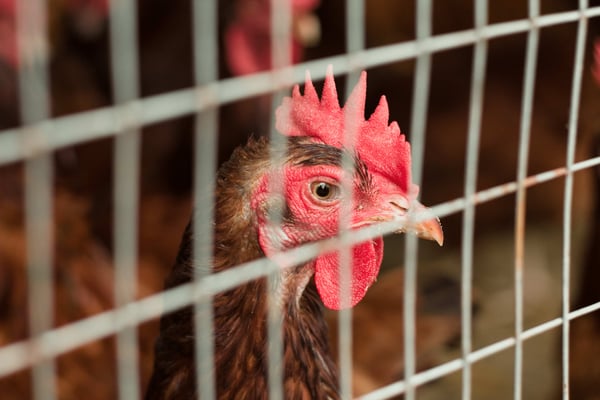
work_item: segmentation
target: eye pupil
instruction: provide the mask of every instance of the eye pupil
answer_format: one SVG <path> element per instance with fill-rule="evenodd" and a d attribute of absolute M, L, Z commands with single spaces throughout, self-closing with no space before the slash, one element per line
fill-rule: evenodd
<path fill-rule="evenodd" d="M 340 192 L 339 188 L 336 184 L 327 182 L 328 181 L 314 180 L 310 185 L 310 190 L 312 198 L 317 201 L 317 204 L 321 206 L 326 205 L 333 205 L 339 198 Z"/>
<path fill-rule="evenodd" d="M 322 198 L 326 198 L 329 196 L 330 192 L 330 187 L 327 183 L 321 182 L 316 186 L 315 191 L 316 195 Z"/>

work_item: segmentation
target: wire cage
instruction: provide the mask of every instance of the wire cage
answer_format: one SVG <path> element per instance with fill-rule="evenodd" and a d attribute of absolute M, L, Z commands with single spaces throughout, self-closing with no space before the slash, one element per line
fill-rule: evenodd
<path fill-rule="evenodd" d="M 600 233 L 599 171 L 600 88 L 593 50 L 600 14 L 600 3 L 585 0 L 437 1 L 333 1 L 249 0 L 173 2 L 154 0 L 84 1 L 0 0 L 0 7 L 0 77 L 0 391 L 2 399 L 143 398 L 152 369 L 153 351 L 160 316 L 192 305 L 194 310 L 196 378 L 200 399 L 216 398 L 211 298 L 217 294 L 262 277 L 275 284 L 281 266 L 263 257 L 214 274 L 199 267 L 190 282 L 163 290 L 163 283 L 173 264 L 181 236 L 192 213 L 194 263 L 206 266 L 212 264 L 215 174 L 219 165 L 251 135 L 277 137 L 273 125 L 275 109 L 307 72 L 319 83 L 332 65 L 342 105 L 362 70 L 368 71 L 367 116 L 382 94 L 388 96 L 390 119 L 398 121 L 412 148 L 412 179 L 420 188 L 420 198 L 444 223 L 446 246 L 418 242 L 414 235 L 396 236 L 397 224 L 389 221 L 352 231 L 342 217 L 340 236 L 286 250 L 277 261 L 291 266 L 339 248 L 342 265 L 349 264 L 350 246 L 385 235 L 384 271 L 357 308 L 327 314 L 338 372 L 340 398 L 383 399 L 402 397 L 408 399 L 593 399 L 600 391 L 599 273 L 595 271 Z M 267 325 L 268 399 L 284 398 L 283 375 L 282 311 L 270 296 Z M 230 29 L 240 18 L 242 27 L 264 24 L 256 35 L 237 39 L 251 48 L 234 48 Z M 271 190 L 282 192 L 280 181 Z"/>

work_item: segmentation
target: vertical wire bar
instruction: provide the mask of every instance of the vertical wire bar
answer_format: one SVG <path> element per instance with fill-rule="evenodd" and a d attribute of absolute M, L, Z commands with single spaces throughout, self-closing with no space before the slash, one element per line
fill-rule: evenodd
<path fill-rule="evenodd" d="M 406 385 L 405 400 L 412 400 L 416 399 L 416 387 L 411 380 L 416 372 L 416 285 L 417 277 L 416 273 L 418 254 L 418 242 L 415 235 L 407 235 L 405 242 L 405 265 L 404 298 L 404 374 Z M 413 105 L 411 119 L 412 179 L 415 184 L 420 185 L 422 178 L 422 171 L 425 146 L 426 120 L 428 104 L 431 66 L 431 56 L 429 52 L 421 51 L 416 60 L 416 68 L 413 93 Z M 419 47 L 421 41 L 431 36 L 432 30 L 432 0 L 418 0 L 416 4 L 416 42 Z M 407 217 L 411 218 L 410 211 Z"/>
<path fill-rule="evenodd" d="M 352 399 L 352 308 L 350 307 L 351 297 L 352 273 L 353 265 L 352 246 L 342 243 L 339 252 L 339 269 L 341 310 L 339 311 L 338 326 L 339 373 L 340 399 Z M 341 185 L 343 195 L 340 207 L 340 217 L 339 221 L 340 237 L 344 239 L 351 235 L 350 229 L 353 204 L 353 177 L 354 161 L 349 154 L 344 154 L 342 161 L 342 166 L 344 173 Z M 345 126 L 344 148 L 351 153 L 354 146 L 354 138 L 356 134 L 356 126 L 348 122 Z"/>
<path fill-rule="evenodd" d="M 352 53 L 365 49 L 365 9 L 364 0 L 347 0 L 346 28 L 347 52 Z M 350 79 L 347 83 L 346 91 L 348 95 L 352 88 Z M 358 79 L 358 72 L 355 72 L 356 76 L 352 78 Z"/>
<path fill-rule="evenodd" d="M 53 176 L 52 153 L 36 152 L 35 143 L 25 143 L 31 147 L 30 151 L 31 157 L 25 163 L 25 220 L 26 240 L 28 317 L 30 336 L 38 336 L 51 329 L 54 323 L 53 256 L 53 233 L 52 186 Z M 45 0 L 17 1 L 17 36 L 20 65 L 19 78 L 19 89 L 20 111 L 23 125 L 39 123 L 34 129 L 44 130 L 49 133 L 48 124 L 42 122 L 50 116 L 49 82 L 48 76 L 47 7 Z M 54 359 L 40 361 L 32 369 L 33 398 L 39 400 L 51 400 L 56 398 L 56 368 Z M 27 142 L 27 132 L 22 139 Z"/>
<path fill-rule="evenodd" d="M 523 341 L 522 337 L 523 327 L 523 298 L 524 294 L 523 281 L 526 221 L 526 187 L 524 183 L 527 175 L 530 135 L 537 63 L 537 55 L 539 40 L 539 28 L 532 24 L 528 34 L 524 78 L 523 98 L 521 111 L 519 149 L 517 176 L 516 208 L 515 225 L 515 257 L 514 274 L 515 296 L 515 341 L 514 364 L 514 400 L 522 399 L 523 349 Z M 540 11 L 539 0 L 529 0 L 529 17 L 533 19 L 538 18 Z"/>
<path fill-rule="evenodd" d="M 278 298 L 280 291 L 276 289 L 280 284 L 280 276 L 275 273 L 267 276 L 268 306 L 267 325 L 268 351 L 268 368 L 269 400 L 279 400 L 284 398 L 283 382 L 284 376 L 283 351 L 283 322 L 284 318 L 281 299 Z M 271 49 L 272 65 L 275 70 L 291 65 L 291 29 L 292 25 L 291 6 L 290 2 L 285 0 L 270 0 L 271 20 Z M 280 165 L 282 157 L 287 151 L 282 154 L 280 149 L 286 149 L 287 139 L 275 131 L 273 122 L 270 134 L 271 148 L 270 158 L 273 165 Z M 284 189 L 283 175 L 274 172 L 268 186 L 272 196 L 283 197 Z M 271 121 L 274 121 L 275 109 L 279 106 L 284 94 L 280 91 L 272 95 Z M 272 219 L 269 223 L 279 226 L 282 222 L 283 216 L 281 211 L 272 215 Z M 281 70 L 277 79 L 283 79 L 284 70 Z"/>
<path fill-rule="evenodd" d="M 462 376 L 462 399 L 471 399 L 472 383 L 471 363 L 467 360 L 472 350 L 472 320 L 471 305 L 474 231 L 475 227 L 475 205 L 471 202 L 467 202 L 463 214 L 463 223 L 461 251 L 462 255 L 461 266 L 461 323 L 462 327 L 461 342 L 461 347 L 463 363 Z M 478 161 L 484 96 L 487 53 L 487 40 L 479 38 L 474 47 L 471 84 L 467 149 L 467 158 L 465 168 L 465 198 L 470 199 L 475 195 L 477 183 Z M 475 13 L 475 27 L 477 31 L 486 25 L 488 17 L 488 8 L 487 1 L 474 1 Z"/>
<path fill-rule="evenodd" d="M 353 363 L 352 350 L 353 339 L 352 324 L 352 307 L 345 307 L 339 312 L 338 325 L 339 338 L 338 344 L 340 383 L 340 399 L 352 399 L 352 367 Z M 342 160 L 342 167 L 345 172 L 341 190 L 346 194 L 340 208 L 340 233 L 342 237 L 350 234 L 351 217 L 353 206 L 353 183 L 354 160 L 351 156 L 354 152 L 357 130 L 357 126 L 347 120 L 343 146 L 349 151 Z M 346 6 L 346 51 L 350 54 L 364 49 L 365 32 L 364 5 L 364 0 L 348 0 Z M 340 249 L 340 286 L 341 290 L 340 297 L 343 303 L 349 303 L 351 296 L 352 272 L 353 264 L 352 247 L 343 245 Z M 345 92 L 348 99 L 354 83 L 358 81 L 361 71 L 355 70 L 347 75 Z"/>
<path fill-rule="evenodd" d="M 418 249 L 417 239 L 415 235 L 407 235 L 405 239 L 405 271 L 404 294 L 404 347 L 405 351 L 404 358 L 404 378 L 406 383 L 405 396 L 406 400 L 414 400 L 416 397 L 416 387 L 412 382 L 412 378 L 416 372 L 416 280 L 417 282 L 416 272 Z"/>
<path fill-rule="evenodd" d="M 566 160 L 566 169 L 563 218 L 564 222 L 563 239 L 562 291 L 562 377 L 563 391 L 562 396 L 563 400 L 569 400 L 569 346 L 570 324 L 569 318 L 570 302 L 570 282 L 571 248 L 572 210 L 573 184 L 573 166 L 575 159 L 575 154 L 577 135 L 577 130 L 581 93 L 582 79 L 584 64 L 585 45 L 588 26 L 588 19 L 582 14 L 579 21 L 574 58 L 574 65 L 568 128 L 568 140 Z M 588 8 L 588 0 L 579 0 L 580 12 Z"/>
<path fill-rule="evenodd" d="M 130 103 L 116 123 L 117 128 L 123 132 L 116 137 L 114 147 L 114 226 L 115 302 L 116 307 L 126 307 L 131 302 L 135 300 L 137 287 L 137 236 L 138 218 L 140 137 L 136 121 L 136 111 L 134 101 L 139 97 L 137 42 L 136 4 L 134 0 L 110 0 L 110 39 L 113 88 L 114 102 L 118 104 Z M 137 326 L 125 328 L 117 334 L 117 360 L 118 394 L 120 399 L 136 399 L 140 397 L 139 379 Z"/>
<path fill-rule="evenodd" d="M 193 243 L 194 279 L 199 280 L 209 275 L 212 271 L 214 233 L 213 229 L 214 215 L 214 201 L 216 165 L 218 116 L 218 109 L 212 106 L 196 116 L 195 126 L 194 177 L 194 196 Z M 195 82 L 198 86 L 208 84 L 218 79 L 218 48 L 217 44 L 218 30 L 217 24 L 218 14 L 216 0 L 194 0 L 192 5 L 193 9 L 193 45 Z M 204 400 L 210 400 L 216 398 L 214 362 L 214 346 L 213 307 L 212 298 L 207 298 L 195 304 L 194 317 L 196 372 L 196 381 L 199 397 Z"/>
<path fill-rule="evenodd" d="M 352 399 L 352 308 L 350 307 L 351 299 L 352 272 L 353 266 L 352 247 L 342 243 L 339 252 L 339 269 L 341 310 L 339 312 L 338 324 L 339 340 L 338 346 L 339 350 L 340 394 L 341 399 Z M 353 206 L 353 180 L 354 160 L 350 155 L 353 151 L 357 127 L 353 123 L 348 121 L 345 126 L 344 148 L 348 150 L 349 154 L 344 154 L 342 161 L 342 166 L 344 173 L 341 185 L 343 195 L 340 207 L 340 217 L 339 221 L 340 237 L 347 238 L 351 235 L 350 230 Z"/>

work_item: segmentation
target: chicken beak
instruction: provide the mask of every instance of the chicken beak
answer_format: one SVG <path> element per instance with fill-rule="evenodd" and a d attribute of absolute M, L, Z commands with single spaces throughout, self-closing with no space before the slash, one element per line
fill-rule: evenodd
<path fill-rule="evenodd" d="M 410 204 L 410 208 L 405 198 L 394 198 L 389 200 L 390 212 L 389 217 L 385 219 L 399 221 L 402 225 L 395 233 L 412 233 L 421 239 L 434 240 L 442 247 L 444 240 L 444 236 L 441 224 L 438 217 L 433 214 L 430 209 L 415 200 Z"/>

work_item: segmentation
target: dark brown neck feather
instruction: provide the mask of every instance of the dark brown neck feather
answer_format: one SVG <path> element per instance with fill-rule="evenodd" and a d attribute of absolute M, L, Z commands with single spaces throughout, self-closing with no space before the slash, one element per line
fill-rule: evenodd
<path fill-rule="evenodd" d="M 265 280 L 260 279 L 214 296 L 215 367 L 217 396 L 221 399 L 266 399 L 268 392 L 266 305 L 267 299 Z M 264 256 L 258 244 L 255 217 L 250 207 L 250 195 L 259 177 L 269 168 L 268 143 L 264 140 L 251 140 L 246 147 L 237 150 L 229 161 L 218 172 L 215 214 L 215 250 L 214 270 L 219 271 Z M 330 355 L 326 327 L 316 289 L 311 281 L 306 287 L 299 303 L 294 293 L 284 300 L 284 389 L 286 399 L 338 399 L 337 372 Z M 195 395 L 194 340 L 192 321 L 192 310 L 190 307 L 162 317 L 160 335 L 156 343 L 154 372 L 145 399 L 177 399 L 190 398 Z M 192 233 L 189 225 L 185 233 L 175 265 L 165 287 L 172 287 L 190 281 L 193 275 L 191 257 Z M 306 280 L 307 271 L 304 266 L 288 274 L 289 284 L 294 284 L 293 280 Z"/>

